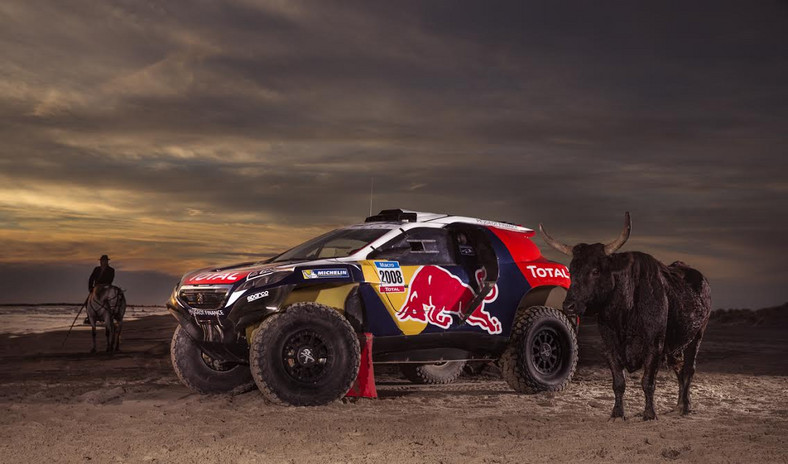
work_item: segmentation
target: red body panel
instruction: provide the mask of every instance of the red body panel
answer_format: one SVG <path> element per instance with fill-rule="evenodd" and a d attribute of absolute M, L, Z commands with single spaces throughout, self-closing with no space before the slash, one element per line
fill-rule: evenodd
<path fill-rule="evenodd" d="M 561 264 L 545 259 L 538 248 L 530 239 L 534 232 L 525 233 L 500 229 L 493 227 L 488 228 L 500 239 L 509 251 L 521 272 L 532 288 L 540 286 L 560 286 L 566 288 L 570 287 L 570 276 L 567 267 Z"/>

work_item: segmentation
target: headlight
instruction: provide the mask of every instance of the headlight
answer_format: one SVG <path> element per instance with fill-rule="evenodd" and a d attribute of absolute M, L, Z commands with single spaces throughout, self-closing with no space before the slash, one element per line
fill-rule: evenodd
<path fill-rule="evenodd" d="M 266 270 L 254 272 L 248 275 L 246 282 L 239 286 L 236 290 L 237 291 L 245 290 L 254 287 L 272 284 L 282 280 L 291 274 L 293 270 L 277 271 L 271 272 Z"/>

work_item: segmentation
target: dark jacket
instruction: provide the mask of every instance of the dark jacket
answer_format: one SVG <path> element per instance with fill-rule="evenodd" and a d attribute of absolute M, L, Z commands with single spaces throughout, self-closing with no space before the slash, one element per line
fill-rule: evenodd
<path fill-rule="evenodd" d="M 113 283 L 115 271 L 113 267 L 107 266 L 103 272 L 101 266 L 96 266 L 93 271 L 89 279 L 89 291 L 92 291 L 95 285 L 110 285 Z"/>

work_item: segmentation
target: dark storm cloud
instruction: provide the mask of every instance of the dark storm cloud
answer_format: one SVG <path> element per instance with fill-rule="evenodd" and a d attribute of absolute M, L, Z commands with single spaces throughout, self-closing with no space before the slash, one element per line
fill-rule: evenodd
<path fill-rule="evenodd" d="M 636 226 L 631 245 L 669 261 L 679 257 L 696 262 L 726 287 L 739 286 L 741 295 L 724 294 L 728 305 L 745 304 L 749 287 L 768 305 L 788 298 L 781 285 L 788 277 L 778 259 L 784 252 L 788 185 L 785 181 L 788 109 L 788 35 L 785 30 L 788 9 L 781 3 L 634 4 L 459 2 L 115 2 L 6 2 L 0 9 L 0 118 L 0 178 L 5 190 L 0 190 L 0 231 L 43 228 L 34 216 L 94 225 L 102 213 L 174 225 L 160 241 L 174 249 L 179 231 L 210 222 L 229 230 L 238 224 L 282 227 L 327 226 L 357 221 L 368 211 L 370 180 L 375 177 L 374 208 L 398 206 L 507 220 L 533 227 L 542 220 L 567 241 L 608 239 L 616 235 L 624 209 L 632 211 Z M 225 257 L 272 253 L 277 245 L 215 252 Z M 46 240 L 26 242 L 15 235 L 11 243 L 20 257 Z M 93 215 L 73 205 L 86 200 L 106 209 Z M 193 247 L 178 252 L 181 259 L 199 251 L 199 239 Z M 126 246 L 134 247 L 136 235 L 130 225 Z"/>

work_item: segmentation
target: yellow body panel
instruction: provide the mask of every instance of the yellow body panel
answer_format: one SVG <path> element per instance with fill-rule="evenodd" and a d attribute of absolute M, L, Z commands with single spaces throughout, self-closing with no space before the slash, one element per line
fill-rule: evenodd
<path fill-rule="evenodd" d="M 343 314 L 346 299 L 350 292 L 358 286 L 358 282 L 349 284 L 343 284 L 336 286 L 322 287 L 308 287 L 294 290 L 285 300 L 282 307 L 298 302 L 302 302 L 306 301 L 319 303 L 336 309 Z"/>
<path fill-rule="evenodd" d="M 294 290 L 284 301 L 282 308 L 297 302 L 314 302 L 334 308 L 340 313 L 344 313 L 345 302 L 350 292 L 360 284 L 355 283 L 342 284 L 334 286 L 308 287 Z M 246 340 L 251 340 L 252 333 L 259 325 L 259 323 L 246 327 Z"/>
<path fill-rule="evenodd" d="M 365 281 L 371 284 L 376 293 L 383 303 L 395 323 L 404 335 L 415 335 L 421 333 L 427 326 L 427 322 L 416 321 L 412 320 L 402 321 L 396 317 L 396 313 L 404 306 L 408 293 L 408 284 L 420 266 L 400 266 L 403 274 L 405 284 L 403 292 L 392 293 L 388 292 L 384 293 L 380 292 L 380 280 L 373 260 L 360 261 Z"/>

